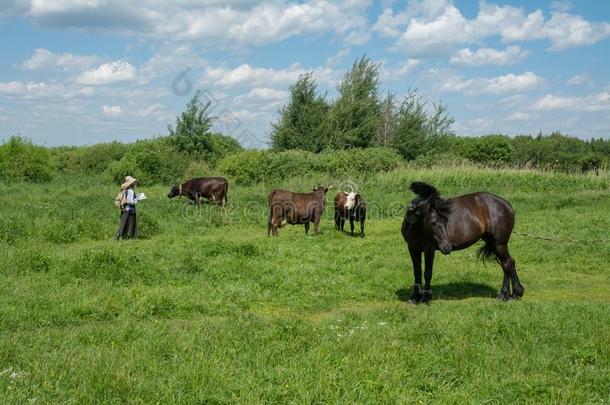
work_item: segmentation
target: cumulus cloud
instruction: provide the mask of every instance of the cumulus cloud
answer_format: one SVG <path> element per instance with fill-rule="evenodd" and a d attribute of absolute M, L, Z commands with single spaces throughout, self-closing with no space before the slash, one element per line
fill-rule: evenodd
<path fill-rule="evenodd" d="M 397 38 L 394 49 L 408 52 L 413 56 L 441 55 L 448 54 L 461 45 L 477 43 L 487 38 L 499 36 L 505 43 L 545 39 L 550 43 L 550 50 L 558 51 L 578 46 L 593 44 L 610 36 L 610 24 L 606 22 L 589 22 L 581 16 L 561 11 L 552 11 L 550 18 L 546 19 L 543 12 L 539 9 L 527 14 L 520 7 L 495 5 L 481 2 L 477 17 L 468 20 L 452 2 L 445 0 L 423 0 L 415 7 L 411 6 L 403 13 L 394 14 L 392 10 L 384 10 L 373 27 L 383 35 Z"/>
<path fill-rule="evenodd" d="M 588 76 L 586 75 L 581 75 L 577 74 L 569 79 L 567 82 L 567 84 L 571 86 L 575 86 L 583 84 L 588 81 Z"/>
<path fill-rule="evenodd" d="M 39 48 L 34 51 L 31 57 L 22 62 L 21 68 L 25 70 L 43 70 L 48 69 L 70 71 L 78 71 L 86 69 L 99 62 L 99 58 L 95 55 L 79 55 L 68 53 L 55 53 L 43 48 Z"/>
<path fill-rule="evenodd" d="M 332 69 L 319 67 L 314 69 L 305 69 L 299 64 L 294 64 L 284 69 L 265 68 L 253 67 L 248 64 L 243 64 L 235 68 L 219 67 L 212 67 L 205 69 L 203 77 L 201 81 L 204 87 L 214 86 L 230 88 L 243 86 L 248 87 L 284 87 L 296 81 L 300 75 L 313 71 L 315 78 L 320 81 L 334 84 L 337 80 L 337 75 Z"/>
<path fill-rule="evenodd" d="M 212 45 L 222 44 L 243 46 L 270 43 L 306 33 L 334 33 L 340 36 L 348 35 L 352 32 L 358 32 L 368 24 L 363 12 L 369 5 L 369 0 L 354 0 L 343 2 L 334 2 L 323 0 L 312 0 L 301 2 L 272 1 L 263 3 L 243 0 L 198 2 L 186 1 L 162 2 L 158 0 L 64 0 L 54 1 L 32 0 L 9 0 L 4 13 L 24 16 L 43 26 L 54 27 L 64 27 L 69 26 L 129 35 L 136 33 L 148 38 L 195 40 Z M 357 41 L 365 41 L 360 33 Z"/>
<path fill-rule="evenodd" d="M 610 92 L 603 92 L 596 94 L 590 95 L 583 97 L 565 97 L 557 95 L 548 94 L 538 100 L 533 104 L 533 108 L 539 111 L 562 110 L 585 112 L 590 112 L 610 110 Z"/>
<path fill-rule="evenodd" d="M 80 74 L 76 77 L 76 82 L 85 85 L 102 85 L 125 81 L 131 80 L 136 77 L 136 70 L 134 66 L 125 61 L 120 60 L 103 64 L 93 69 L 85 71 Z"/>
<path fill-rule="evenodd" d="M 475 51 L 468 48 L 462 49 L 449 59 L 451 64 L 463 66 L 473 66 L 496 65 L 500 66 L 505 65 L 517 64 L 523 60 L 529 55 L 529 51 L 523 49 L 517 45 L 509 46 L 503 51 L 498 50 L 491 48 L 481 48 Z"/>
<path fill-rule="evenodd" d="M 389 67 L 384 64 L 382 64 L 381 76 L 383 80 L 388 80 L 399 79 L 409 75 L 415 71 L 421 64 L 421 60 L 417 59 L 409 58 L 409 59 L 392 67 Z"/>
<path fill-rule="evenodd" d="M 460 77 L 450 78 L 440 85 L 439 91 L 454 92 L 463 92 L 467 94 L 477 94 L 482 93 L 497 94 L 526 91 L 540 87 L 543 83 L 543 79 L 532 72 L 526 72 L 519 75 L 509 74 L 492 78 L 478 78 L 464 79 Z"/>
<path fill-rule="evenodd" d="M 62 97 L 67 98 L 73 96 L 73 93 L 68 91 L 62 84 L 57 83 L 35 82 L 31 81 L 27 82 L 19 81 L 13 81 L 9 82 L 0 82 L 0 97 L 19 99 L 41 99 L 51 97 Z"/>
<path fill-rule="evenodd" d="M 106 115 L 112 116 L 116 116 L 122 114 L 122 110 L 120 105 L 113 106 L 103 105 L 101 109 L 102 113 Z"/>

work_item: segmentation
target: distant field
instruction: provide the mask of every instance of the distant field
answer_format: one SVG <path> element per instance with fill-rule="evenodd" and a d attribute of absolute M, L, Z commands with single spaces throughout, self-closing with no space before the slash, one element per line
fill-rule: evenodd
<path fill-rule="evenodd" d="M 299 178 L 279 184 L 229 185 L 229 208 L 193 207 L 183 199 L 167 200 L 168 186 L 142 188 L 149 198 L 140 204 L 141 241 L 112 241 L 119 219 L 112 202 L 117 188 L 97 178 L 60 177 L 45 185 L 0 185 L 0 400 L 10 403 L 170 402 L 310 402 L 607 403 L 610 397 L 610 175 L 582 176 L 524 171 L 459 168 L 451 169 L 402 169 L 368 178 L 352 179 L 371 207 L 365 240 L 336 232 L 331 218 L 333 191 L 327 197 L 327 212 L 318 237 L 305 237 L 302 226 L 284 227 L 277 238 L 266 237 L 266 195 L 276 185 L 302 191 L 320 183 L 340 185 L 343 178 Z M 411 180 L 431 181 L 446 196 L 484 190 L 505 196 L 516 208 L 516 231 L 560 239 L 552 242 L 514 235 L 510 247 L 526 290 L 524 300 L 501 303 L 494 300 L 503 278 L 499 266 L 475 262 L 476 248 L 436 258 L 433 286 L 434 300 L 430 306 L 408 306 L 404 301 L 413 283 L 411 264 L 399 231 L 405 204 L 413 197 L 407 188 Z"/>

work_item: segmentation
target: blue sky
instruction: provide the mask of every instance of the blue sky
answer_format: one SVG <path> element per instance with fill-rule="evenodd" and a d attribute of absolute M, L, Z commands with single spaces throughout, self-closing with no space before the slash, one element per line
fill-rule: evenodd
<path fill-rule="evenodd" d="M 537 1 L 498 0 L 494 1 L 431 0 L 374 2 L 365 0 L 327 1 L 173 0 L 0 0 L 0 140 L 19 133 L 42 145 L 88 144 L 113 140 L 129 141 L 167 133 L 167 127 L 198 88 L 212 103 L 217 128 L 250 146 L 264 146 L 279 107 L 286 101 L 288 87 L 301 73 L 312 72 L 330 99 L 336 96 L 336 86 L 355 59 L 365 54 L 381 64 L 382 92 L 393 91 L 399 98 L 414 87 L 428 103 L 443 101 L 456 121 L 453 130 L 459 135 L 548 133 L 555 130 L 583 138 L 610 136 L 610 2 L 601 0 Z"/>

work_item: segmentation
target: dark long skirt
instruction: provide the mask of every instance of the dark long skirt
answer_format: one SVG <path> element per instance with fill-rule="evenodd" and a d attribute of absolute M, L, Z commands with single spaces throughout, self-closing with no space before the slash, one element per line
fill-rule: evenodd
<path fill-rule="evenodd" d="M 130 213 L 124 210 L 121 215 L 120 221 L 120 225 L 115 236 L 115 239 L 118 240 L 121 238 L 132 239 L 130 238 L 136 239 L 138 235 L 137 226 L 137 218 L 135 213 Z"/>

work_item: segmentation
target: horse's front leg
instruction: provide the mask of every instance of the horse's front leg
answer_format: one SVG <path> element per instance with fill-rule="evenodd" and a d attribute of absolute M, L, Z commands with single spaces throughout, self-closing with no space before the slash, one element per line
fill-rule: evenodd
<path fill-rule="evenodd" d="M 414 285 L 412 294 L 407 302 L 414 304 L 418 304 L 422 298 L 421 292 L 422 288 L 422 274 L 421 261 L 422 251 L 416 248 L 409 247 L 409 251 L 412 262 L 413 267 L 414 279 Z"/>
<path fill-rule="evenodd" d="M 435 251 L 434 249 L 427 249 L 424 254 L 425 258 L 425 270 L 424 277 L 425 281 L 422 302 L 427 303 L 432 299 L 431 282 L 432 276 Z"/>

